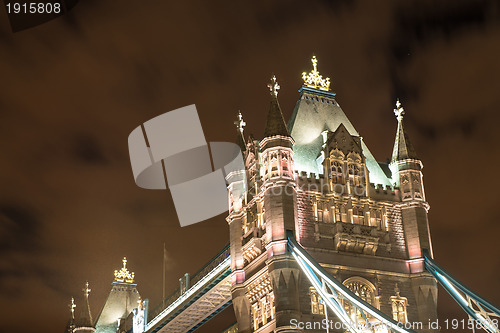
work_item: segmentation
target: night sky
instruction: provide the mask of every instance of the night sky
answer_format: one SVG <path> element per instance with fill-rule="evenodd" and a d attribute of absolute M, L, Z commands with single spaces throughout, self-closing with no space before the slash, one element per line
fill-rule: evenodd
<path fill-rule="evenodd" d="M 268 81 L 273 72 L 281 85 L 279 98 L 285 118 L 290 118 L 302 82 L 300 73 L 311 70 L 310 57 L 316 54 L 321 74 L 330 77 L 339 103 L 377 159 L 384 162 L 391 154 L 397 124 L 393 112 L 396 97 L 400 98 L 406 111 L 405 126 L 424 165 L 424 185 L 431 208 L 429 217 L 436 260 L 452 274 L 495 304 L 500 304 L 499 198 L 500 129 L 500 7 L 496 1 L 244 1 L 123 1 L 82 0 L 69 14 L 40 26 L 12 34 L 4 10 L 0 11 L 0 264 L 0 332 L 62 332 L 69 317 L 68 302 L 75 295 L 79 314 L 84 283 L 89 280 L 92 313 L 95 319 L 109 292 L 114 270 L 120 268 L 122 256 L 127 256 L 129 269 L 135 272 L 139 291 L 154 307 L 161 299 L 163 242 L 167 249 L 167 292 L 178 286 L 178 278 L 186 272 L 194 273 L 226 244 L 229 232 L 224 215 L 190 227 L 180 228 L 169 192 L 144 190 L 134 184 L 126 143 L 129 133 L 141 123 L 163 113 L 190 104 L 196 104 L 207 141 L 235 141 L 236 133 L 234 122 L 239 109 L 248 125 L 244 133 L 262 137 L 269 104 Z M 439 308 L 441 319 L 461 317 L 460 308 L 441 289 Z"/>

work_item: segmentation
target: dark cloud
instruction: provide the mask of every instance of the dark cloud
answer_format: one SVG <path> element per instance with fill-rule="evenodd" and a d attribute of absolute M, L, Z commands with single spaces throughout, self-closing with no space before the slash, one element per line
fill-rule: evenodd
<path fill-rule="evenodd" d="M 408 59 L 407 55 L 413 52 L 416 44 L 420 46 L 429 44 L 443 38 L 450 43 L 454 38 L 458 38 L 462 35 L 471 33 L 471 29 L 475 29 L 482 28 L 486 25 L 491 23 L 492 17 L 490 14 L 495 6 L 495 1 L 489 0 L 462 0 L 455 1 L 453 7 L 434 1 L 417 1 L 401 3 L 397 6 L 393 16 L 396 24 L 392 41 L 392 51 L 396 61 L 404 62 Z"/>
<path fill-rule="evenodd" d="M 38 248 L 38 237 L 41 231 L 41 222 L 38 218 L 33 210 L 25 203 L 19 203 L 15 204 L 9 203 L 0 204 L 0 251 L 6 254 L 9 252 L 23 250 L 33 251 Z"/>
<path fill-rule="evenodd" d="M 483 139 L 478 132 L 479 122 L 484 120 L 480 114 L 461 115 L 456 118 L 452 119 L 445 123 L 426 123 L 422 122 L 414 115 L 410 114 L 407 118 L 419 133 L 422 136 L 431 141 L 441 140 L 447 137 L 452 137 L 459 136 L 465 139 L 474 141 Z"/>
<path fill-rule="evenodd" d="M 98 140 L 87 135 L 81 134 L 75 136 L 72 141 L 72 150 L 78 162 L 89 164 L 106 164 L 107 159 L 99 144 Z"/>

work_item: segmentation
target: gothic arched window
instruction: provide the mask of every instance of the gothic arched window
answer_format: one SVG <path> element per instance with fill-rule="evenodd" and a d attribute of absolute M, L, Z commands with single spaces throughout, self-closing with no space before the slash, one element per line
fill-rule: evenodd
<path fill-rule="evenodd" d="M 398 287 L 398 284 L 396 282 L 395 289 L 396 296 L 390 296 L 392 307 L 393 319 L 398 322 L 405 323 L 407 322 L 407 298 L 400 295 L 400 291 Z"/>
<path fill-rule="evenodd" d="M 370 218 L 370 224 L 371 226 L 375 226 L 379 229 L 382 229 L 382 213 L 380 209 L 374 209 L 371 211 Z"/>
<path fill-rule="evenodd" d="M 343 204 L 338 203 L 338 204 L 335 205 L 335 222 L 342 222 L 346 223 L 347 221 L 347 213 L 346 206 Z"/>
<path fill-rule="evenodd" d="M 360 277 L 354 277 L 344 280 L 343 284 L 356 295 L 364 301 L 378 308 L 378 304 L 375 304 L 376 297 L 376 293 L 375 288 L 369 281 Z M 344 307 L 347 313 L 354 321 L 363 319 L 362 313 L 358 310 L 349 302 L 345 302 Z"/>
<path fill-rule="evenodd" d="M 333 183 L 342 184 L 344 183 L 343 174 L 343 170 L 342 163 L 338 161 L 333 161 L 331 164 L 331 179 Z"/>
<path fill-rule="evenodd" d="M 391 297 L 392 307 L 393 319 L 398 322 L 405 323 L 407 322 L 406 300 L 407 299 L 399 299 Z"/>
<path fill-rule="evenodd" d="M 270 163 L 270 171 L 271 177 L 275 177 L 279 176 L 278 162 L 278 158 L 277 153 L 273 153 L 271 156 Z"/>
<path fill-rule="evenodd" d="M 351 187 L 352 186 L 358 186 L 362 184 L 361 170 L 359 165 L 353 164 L 349 164 L 348 167 L 349 179 Z"/>
<path fill-rule="evenodd" d="M 353 208 L 353 223 L 356 224 L 364 224 L 364 215 L 363 208 L 354 206 L 356 207 Z"/>

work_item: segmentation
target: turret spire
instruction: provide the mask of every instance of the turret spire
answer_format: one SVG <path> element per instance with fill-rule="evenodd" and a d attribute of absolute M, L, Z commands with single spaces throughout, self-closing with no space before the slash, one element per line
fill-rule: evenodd
<path fill-rule="evenodd" d="M 275 76 L 276 75 L 273 75 L 269 84 L 268 83 L 268 87 L 270 90 L 271 96 L 272 96 L 277 99 L 278 91 L 280 88 L 280 87 Z"/>
<path fill-rule="evenodd" d="M 280 87 L 276 79 L 275 75 L 273 75 L 270 82 L 268 85 L 272 99 L 271 97 L 271 102 L 270 109 L 268 114 L 264 137 L 269 137 L 278 135 L 285 136 L 290 136 L 282 113 L 277 99 L 278 91 Z"/>
<path fill-rule="evenodd" d="M 75 313 L 74 315 L 76 304 L 75 306 L 74 299 L 72 296 L 71 301 L 71 302 L 68 306 L 70 310 L 70 318 L 68 321 L 66 328 L 66 333 L 73 333 L 73 331 L 75 327 Z"/>
<path fill-rule="evenodd" d="M 75 316 L 74 317 L 74 313 L 76 306 L 74 302 L 74 297 L 72 297 L 71 300 L 71 304 L 68 305 L 70 309 L 71 315 L 71 319 L 74 320 Z"/>
<path fill-rule="evenodd" d="M 89 300 L 89 296 L 91 289 L 90 290 L 88 280 L 85 285 L 85 288 L 82 289 L 84 296 L 84 304 L 81 311 L 80 315 L 77 321 L 76 322 L 76 329 L 92 332 L 94 331 L 93 327 L 93 323 L 90 309 Z"/>
<path fill-rule="evenodd" d="M 394 113 L 397 119 L 398 123 L 398 127 L 394 145 L 392 157 L 391 162 L 401 161 L 407 159 L 418 159 L 417 155 L 411 143 L 407 134 L 404 129 L 403 121 L 403 117 L 405 113 L 401 103 L 399 99 L 397 99 L 396 106 Z"/>
<path fill-rule="evenodd" d="M 237 141 L 238 146 L 240 147 L 242 151 L 246 151 L 246 144 L 243 133 L 244 129 L 243 127 L 247 125 L 246 124 L 243 119 L 241 112 L 239 110 L 238 114 L 237 119 L 234 123 L 236 126 L 238 134 Z"/>

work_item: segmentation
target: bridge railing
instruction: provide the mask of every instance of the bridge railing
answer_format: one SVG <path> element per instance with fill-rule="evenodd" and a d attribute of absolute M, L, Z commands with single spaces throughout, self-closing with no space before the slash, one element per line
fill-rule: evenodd
<path fill-rule="evenodd" d="M 228 243 L 224 248 L 206 264 L 199 270 L 191 276 L 190 281 L 190 286 L 194 286 L 198 282 L 211 271 L 214 269 L 226 259 L 230 256 L 230 247 Z M 180 288 L 177 288 L 159 304 L 148 312 L 148 322 L 157 316 L 165 309 L 178 299 L 181 295 L 181 291 Z M 185 292 L 186 292 L 190 289 L 188 288 Z"/>

